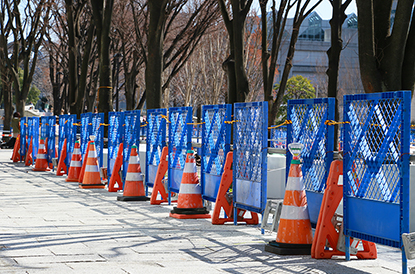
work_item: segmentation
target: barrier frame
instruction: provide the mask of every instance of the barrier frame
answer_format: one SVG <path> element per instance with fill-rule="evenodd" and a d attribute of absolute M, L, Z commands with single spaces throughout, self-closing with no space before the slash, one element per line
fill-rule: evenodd
<path fill-rule="evenodd" d="M 19 150 L 20 156 L 20 160 L 21 162 L 24 158 L 26 154 L 28 147 L 27 148 L 28 144 L 29 141 L 27 140 L 28 134 L 28 124 L 27 117 L 21 117 L 20 122 L 20 152 Z"/>
<path fill-rule="evenodd" d="M 318 217 L 331 163 L 333 161 L 334 139 L 334 126 L 325 125 L 326 120 L 335 120 L 335 98 L 315 98 L 313 99 L 302 99 L 288 100 L 287 107 L 287 120 L 292 122 L 287 125 L 287 145 L 295 141 L 302 143 L 304 147 L 301 154 L 302 164 L 303 185 L 306 191 L 310 220 L 313 225 L 317 225 Z M 286 160 L 286 181 L 287 183 L 292 156 L 287 147 Z"/>
<path fill-rule="evenodd" d="M 232 111 L 232 104 L 223 104 L 219 105 L 202 105 L 202 129 L 201 133 L 202 137 L 201 142 L 201 174 L 202 198 L 215 203 L 219 188 L 222 174 L 224 170 L 224 166 L 227 153 L 230 151 L 231 133 L 231 123 L 225 123 L 231 121 Z"/>
<path fill-rule="evenodd" d="M 160 160 L 163 147 L 167 146 L 166 145 L 166 127 L 167 109 L 147 109 L 147 113 L 146 148 L 146 155 L 145 178 L 146 192 L 148 192 L 148 187 L 153 187 L 157 171 L 158 165 L 160 164 Z"/>
<path fill-rule="evenodd" d="M 124 115 L 124 127 L 123 134 L 124 132 L 123 145 L 123 174 L 124 182 L 126 176 L 128 167 L 131 150 L 132 145 L 137 145 L 138 149 L 138 153 L 139 155 L 140 132 L 140 110 L 134 110 L 130 111 L 125 111 L 123 117 Z"/>
<path fill-rule="evenodd" d="M 124 112 L 109 112 L 109 119 L 108 142 L 108 146 L 107 173 L 109 178 L 111 177 L 112 173 L 113 166 L 118 153 L 119 145 L 123 142 L 124 134 Z"/>
<path fill-rule="evenodd" d="M 268 102 L 264 101 L 262 102 L 240 103 L 234 103 L 234 118 L 233 141 L 233 191 L 234 213 L 234 223 L 236 226 L 237 220 L 237 208 L 258 213 L 262 213 L 265 209 L 267 197 L 267 158 L 268 136 Z M 250 198 L 254 199 L 253 204 L 245 201 Z M 256 194 L 254 197 L 250 194 Z M 255 157 L 256 153 L 259 156 Z"/>
<path fill-rule="evenodd" d="M 30 142 L 30 138 L 33 137 L 32 140 L 32 157 L 33 161 L 35 161 L 37 157 L 39 144 L 39 119 L 40 121 L 39 117 L 33 116 L 35 117 L 28 117 L 28 142 Z"/>
<path fill-rule="evenodd" d="M 168 180 L 169 202 L 170 204 L 171 192 L 179 193 L 180 185 L 184 167 L 187 150 L 191 150 L 192 146 L 191 140 L 193 128 L 192 121 L 192 114 L 193 110 L 192 107 L 173 107 L 169 109 L 169 144 L 168 148 L 169 152 L 168 157 Z"/>
<path fill-rule="evenodd" d="M 402 249 L 402 272 L 407 274 L 407 261 L 402 241 L 402 233 L 409 233 L 409 163 L 410 113 L 411 91 L 398 91 L 367 94 L 344 95 L 344 119 L 348 122 L 345 126 L 344 135 L 344 173 L 343 192 L 344 232 L 346 236 L 346 259 L 350 260 L 349 242 L 352 237 Z M 391 190 L 389 181 L 396 184 Z M 390 175 L 394 170 L 399 176 Z M 372 137 L 382 143 L 372 141 Z"/>

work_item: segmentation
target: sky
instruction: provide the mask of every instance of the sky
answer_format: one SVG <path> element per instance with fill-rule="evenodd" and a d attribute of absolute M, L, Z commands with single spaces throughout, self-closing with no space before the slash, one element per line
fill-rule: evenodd
<path fill-rule="evenodd" d="M 315 11 L 323 18 L 321 19 L 331 19 L 332 9 L 331 5 L 329 1 L 330 0 L 323 0 L 323 2 L 317 7 Z M 346 10 L 346 14 L 354 13 L 357 14 L 357 10 L 355 1 L 353 0 L 349 6 Z M 258 12 L 259 10 L 259 5 L 257 0 L 254 0 L 253 5 L 253 7 L 258 8 Z M 312 3 L 317 1 L 313 0 L 310 2 Z M 313 5 L 309 4 L 310 8 Z M 279 3 L 279 1 L 277 1 L 277 6 Z M 292 17 L 293 15 L 289 16 Z M 268 1 L 271 2 L 273 1 Z"/>

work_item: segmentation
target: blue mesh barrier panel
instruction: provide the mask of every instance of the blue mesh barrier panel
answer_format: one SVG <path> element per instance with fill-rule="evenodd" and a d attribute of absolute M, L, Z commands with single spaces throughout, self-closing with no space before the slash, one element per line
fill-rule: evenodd
<path fill-rule="evenodd" d="M 210 201 L 215 202 L 217 195 L 224 166 L 226 156 L 230 149 L 231 135 L 231 124 L 224 121 L 231 121 L 232 109 L 232 105 L 228 104 L 224 105 L 210 105 L 202 106 L 202 129 L 201 133 L 202 137 L 201 156 L 201 173 L 202 195 L 203 198 Z"/>
<path fill-rule="evenodd" d="M 410 134 L 410 138 L 411 146 L 415 146 L 415 128 L 411 128 Z"/>
<path fill-rule="evenodd" d="M 310 218 L 311 223 L 316 224 L 317 222 L 329 170 L 333 158 L 334 138 L 334 126 L 325 125 L 326 120 L 334 120 L 335 114 L 335 102 L 334 98 L 318 98 L 314 99 L 309 99 L 289 100 L 287 106 L 287 117 L 292 123 L 287 125 L 287 145 L 293 142 L 301 142 L 304 146 L 301 154 L 303 182 L 307 195 L 307 200 Z M 286 159 L 286 177 L 287 179 L 292 156 L 288 151 Z"/>
<path fill-rule="evenodd" d="M 47 157 L 48 163 L 52 163 L 52 159 L 55 158 L 56 150 L 56 146 L 55 148 L 56 142 L 56 120 L 55 116 L 49 116 L 48 115 L 47 122 L 49 126 L 49 130 L 47 134 L 48 141 L 47 144 L 48 149 L 47 153 Z"/>
<path fill-rule="evenodd" d="M 410 124 L 410 111 L 411 93 L 406 91 L 369 94 L 348 95 L 344 97 L 344 120 L 351 123 L 345 124 L 344 137 L 344 194 L 343 198 L 344 208 L 344 229 L 346 236 L 354 237 L 398 248 L 402 247 L 401 234 L 409 231 L 409 146 Z"/>
<path fill-rule="evenodd" d="M 163 147 L 166 146 L 166 118 L 162 118 L 167 116 L 167 109 L 147 109 L 147 127 L 146 144 L 146 156 L 145 181 L 146 187 L 152 187 L 154 184 L 155 178 L 160 160 Z"/>
<path fill-rule="evenodd" d="M 92 113 L 82 113 L 81 116 L 81 153 L 84 158 L 86 152 L 88 143 L 90 140 L 89 136 L 92 135 Z"/>
<path fill-rule="evenodd" d="M 123 112 L 109 112 L 109 118 L 108 141 L 108 159 L 107 174 L 110 179 L 112 172 L 118 152 L 119 145 L 123 142 L 124 132 L 124 119 Z"/>
<path fill-rule="evenodd" d="M 60 115 L 59 118 L 58 132 L 59 136 L 58 141 L 58 157 L 60 160 L 61 151 L 62 153 L 64 139 L 66 138 L 65 133 L 65 123 L 67 119 L 68 115 Z"/>
<path fill-rule="evenodd" d="M 28 123 L 29 143 L 32 136 L 32 159 L 35 160 L 38 152 L 39 140 L 39 128 L 40 124 L 39 121 L 39 117 L 28 117 Z"/>
<path fill-rule="evenodd" d="M 175 107 L 173 108 L 169 108 L 169 137 L 168 178 L 168 191 L 178 193 L 184 168 L 187 150 L 191 149 L 191 141 L 193 125 L 192 124 L 192 107 Z"/>
<path fill-rule="evenodd" d="M 280 126 L 276 128 L 271 128 L 270 132 L 271 136 L 270 135 L 271 139 L 269 141 L 269 147 L 275 148 L 286 149 L 287 141 L 287 126 Z"/>
<path fill-rule="evenodd" d="M 234 124 L 233 141 L 234 145 L 233 160 L 233 176 L 234 180 L 233 185 L 233 196 L 235 208 L 245 209 L 253 212 L 262 213 L 265 207 L 267 196 L 267 150 L 268 128 L 268 102 L 255 102 L 251 103 L 236 103 L 234 106 Z"/>
<path fill-rule="evenodd" d="M 46 156 L 48 163 L 51 163 L 53 158 L 55 154 L 55 148 L 54 150 L 55 142 L 55 124 L 56 120 L 54 116 L 43 116 L 40 118 L 41 122 L 41 139 L 43 139 L 45 143 L 45 147 L 47 147 Z"/>
<path fill-rule="evenodd" d="M 21 117 L 20 124 L 20 150 L 19 152 L 21 157 L 25 157 L 27 150 L 27 145 L 28 139 L 27 141 L 28 133 L 28 126 L 27 117 Z"/>
<path fill-rule="evenodd" d="M 136 145 L 139 146 L 140 128 L 140 110 L 134 110 L 132 111 L 128 111 L 124 112 L 124 122 L 125 126 L 124 129 L 123 152 L 123 177 L 125 178 L 128 168 L 129 161 L 131 150 L 132 145 Z"/>
<path fill-rule="evenodd" d="M 71 162 L 74 145 L 76 140 L 76 136 L 77 126 L 76 127 L 77 115 L 75 114 L 71 115 L 67 115 L 65 123 L 65 134 L 67 141 L 67 145 L 66 149 L 67 149 L 66 157 L 64 161 L 69 171 L 70 162 Z"/>
<path fill-rule="evenodd" d="M 105 126 L 104 119 L 104 113 L 95 113 L 91 115 L 91 123 L 92 125 L 90 134 L 91 133 L 95 138 L 95 144 L 98 160 L 99 167 L 103 167 L 103 157 L 104 137 L 104 124 Z"/>

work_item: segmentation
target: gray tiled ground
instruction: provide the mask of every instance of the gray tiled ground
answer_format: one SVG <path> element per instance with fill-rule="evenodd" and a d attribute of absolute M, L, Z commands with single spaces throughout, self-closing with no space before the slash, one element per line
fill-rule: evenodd
<path fill-rule="evenodd" d="M 399 250 L 378 246 L 378 260 L 360 261 L 355 259 L 347 262 L 342 258 L 327 260 L 315 260 L 307 256 L 278 256 L 263 251 L 266 242 L 275 239 L 275 234 L 268 233 L 261 235 L 259 228 L 255 226 L 234 225 L 212 226 L 209 220 L 180 220 L 169 218 L 168 213 L 172 207 L 167 205 L 153 206 L 146 202 L 117 202 L 115 193 L 109 193 L 105 190 L 87 190 L 79 189 L 77 183 L 66 183 L 63 177 L 57 177 L 51 172 L 36 173 L 19 163 L 10 162 L 11 150 L 0 150 L 0 273 L 170 273 L 235 273 L 315 273 L 401 273 L 401 254 Z"/>

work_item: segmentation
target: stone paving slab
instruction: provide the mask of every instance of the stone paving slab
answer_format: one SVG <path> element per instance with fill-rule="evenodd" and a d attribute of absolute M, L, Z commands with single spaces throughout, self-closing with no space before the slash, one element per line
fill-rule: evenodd
<path fill-rule="evenodd" d="M 0 273 L 147 273 L 201 273 L 281 273 L 285 274 L 302 273 L 347 273 L 356 274 L 367 273 L 386 274 L 401 273 L 401 254 L 400 250 L 378 245 L 378 260 L 361 260 L 353 259 L 348 262 L 341 257 L 329 260 L 316 260 L 308 256 L 280 256 L 263 251 L 265 243 L 276 238 L 275 233 L 266 232 L 263 236 L 258 226 L 226 224 L 214 227 L 209 220 L 181 220 L 170 218 L 168 214 L 172 207 L 168 205 L 151 205 L 147 202 L 117 202 L 117 193 L 110 193 L 105 190 L 90 190 L 80 189 L 77 183 L 65 182 L 65 176 L 60 177 L 51 172 L 35 172 L 21 163 L 14 163 L 10 161 L 11 150 L 0 150 Z M 413 262 L 409 261 L 409 265 L 414 266 Z"/>

